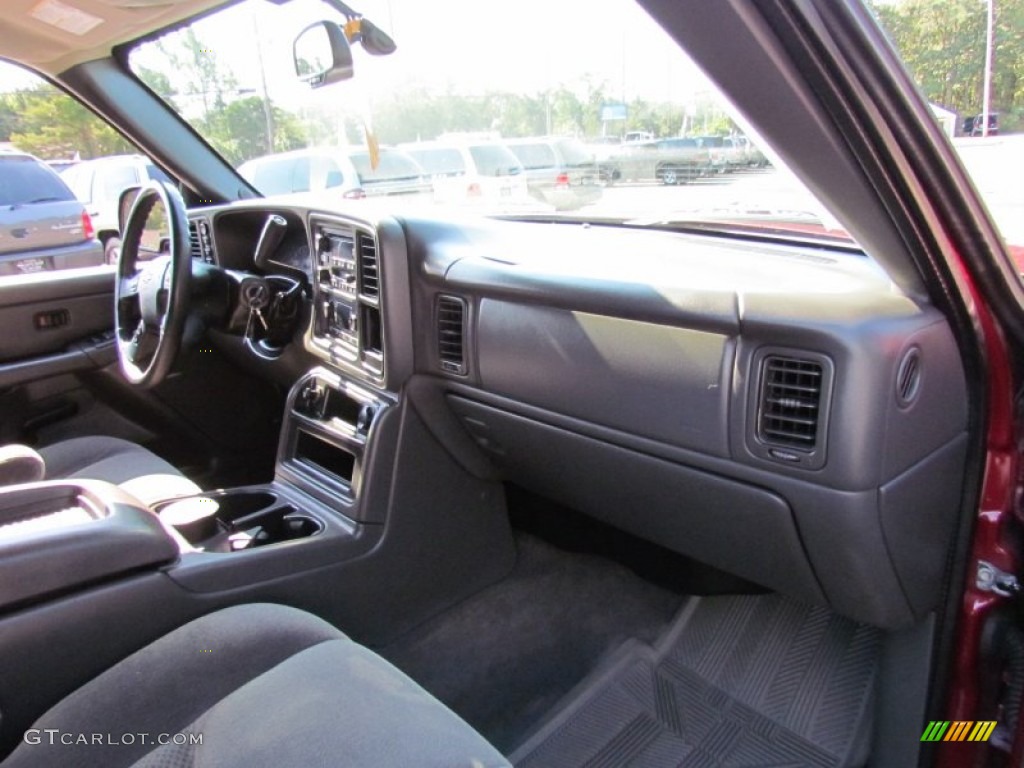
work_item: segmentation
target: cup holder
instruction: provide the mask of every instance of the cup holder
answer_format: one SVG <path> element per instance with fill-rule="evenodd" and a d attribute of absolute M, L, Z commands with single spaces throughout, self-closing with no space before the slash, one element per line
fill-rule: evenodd
<path fill-rule="evenodd" d="M 313 536 L 322 531 L 322 524 L 317 520 L 300 512 L 292 503 L 280 500 L 276 493 L 268 491 L 225 491 L 205 494 L 171 501 L 157 506 L 156 511 L 162 521 L 172 526 L 196 549 L 211 552 L 233 552 Z"/>

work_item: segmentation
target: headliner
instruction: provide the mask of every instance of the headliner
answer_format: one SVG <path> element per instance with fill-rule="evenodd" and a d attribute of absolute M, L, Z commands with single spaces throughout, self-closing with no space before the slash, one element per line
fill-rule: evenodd
<path fill-rule="evenodd" d="M 229 0 L 5 0 L 0 22 L 0 56 L 25 65 L 47 75 L 54 76 L 80 63 L 109 56 L 112 48 L 220 5 L 230 4 Z M 37 17 L 45 15 L 68 21 L 68 31 Z M 87 14 L 76 16 L 75 11 Z"/>

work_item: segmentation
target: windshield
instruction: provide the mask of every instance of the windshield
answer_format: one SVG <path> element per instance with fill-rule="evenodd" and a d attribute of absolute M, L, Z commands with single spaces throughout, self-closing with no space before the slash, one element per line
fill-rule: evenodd
<path fill-rule="evenodd" d="M 746 131 L 709 82 L 666 34 L 631 0 L 609 0 L 598 8 L 582 0 L 518 2 L 507 29 L 521 29 L 521 34 L 480 34 L 496 28 L 498 7 L 444 0 L 426 4 L 413 0 L 362 0 L 355 9 L 394 37 L 398 50 L 389 56 L 370 56 L 358 43 L 352 46 L 354 77 L 314 90 L 295 79 L 292 41 L 306 27 L 320 20 L 345 21 L 331 6 L 316 0 L 296 0 L 281 6 L 259 0 L 247 0 L 132 48 L 131 69 L 200 133 L 233 167 L 309 147 L 363 148 L 363 155 L 348 155 L 363 179 L 413 175 L 410 163 L 418 165 L 434 187 L 434 206 L 467 207 L 481 213 L 546 214 L 567 218 L 655 222 L 772 222 L 775 229 L 797 222 L 804 237 L 812 224 L 824 234 L 846 236 L 828 213 L 750 130 Z M 309 163 L 264 161 L 242 173 L 263 195 L 327 187 L 310 179 Z M 717 137 L 720 148 L 713 157 L 698 148 L 697 137 Z M 566 183 L 557 183 L 557 172 L 583 168 Z M 524 172 L 524 167 L 555 168 L 553 176 Z M 725 137 L 742 135 L 751 140 L 726 147 Z M 391 157 L 385 150 L 398 147 L 406 156 Z M 545 18 L 545 24 L 523 26 L 531 18 Z M 688 142 L 657 143 L 669 138 L 689 138 Z M 611 40 L 601 30 L 615 30 Z"/>

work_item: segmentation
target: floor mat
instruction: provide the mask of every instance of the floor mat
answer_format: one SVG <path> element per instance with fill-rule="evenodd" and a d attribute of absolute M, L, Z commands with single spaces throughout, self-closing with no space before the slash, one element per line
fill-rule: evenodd
<path fill-rule="evenodd" d="M 881 632 L 840 617 L 825 608 L 808 606 L 774 595 L 692 598 L 681 611 L 672 628 L 655 647 L 634 640 L 624 645 L 609 664 L 569 695 L 553 716 L 510 757 L 518 768 L 629 766 L 681 766 L 707 768 L 723 766 L 856 766 L 866 762 Z"/>
<path fill-rule="evenodd" d="M 686 598 L 643 581 L 627 569 L 604 558 L 565 552 L 529 535 L 516 536 L 518 555 L 516 566 L 508 578 L 461 603 L 388 646 L 377 650 L 475 727 L 502 752 L 517 746 L 542 717 L 611 653 L 631 637 L 654 643 L 672 622 Z"/>

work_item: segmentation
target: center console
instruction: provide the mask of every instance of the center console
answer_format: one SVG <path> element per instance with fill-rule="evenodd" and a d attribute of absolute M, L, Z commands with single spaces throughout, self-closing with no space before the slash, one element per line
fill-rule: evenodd
<path fill-rule="evenodd" d="M 293 387 L 287 402 L 287 409 L 278 456 L 278 478 L 295 485 L 319 500 L 341 511 L 352 520 L 367 522 L 376 521 L 370 504 L 360 504 L 365 472 L 371 458 L 368 449 L 372 435 L 379 431 L 378 426 L 395 402 L 381 394 L 321 367 L 310 372 Z"/>
<path fill-rule="evenodd" d="M 158 516 L 188 543 L 180 562 L 168 575 L 191 589 L 203 591 L 250 585 L 279 575 L 284 577 L 357 556 L 379 534 L 386 519 L 399 420 L 396 396 L 385 391 L 387 375 L 384 323 L 385 295 L 378 237 L 379 227 L 340 216 L 315 213 L 308 218 L 311 257 L 312 319 L 305 337 L 305 348 L 324 363 L 299 378 L 288 393 L 273 482 L 266 485 L 204 493 L 155 505 Z"/>

